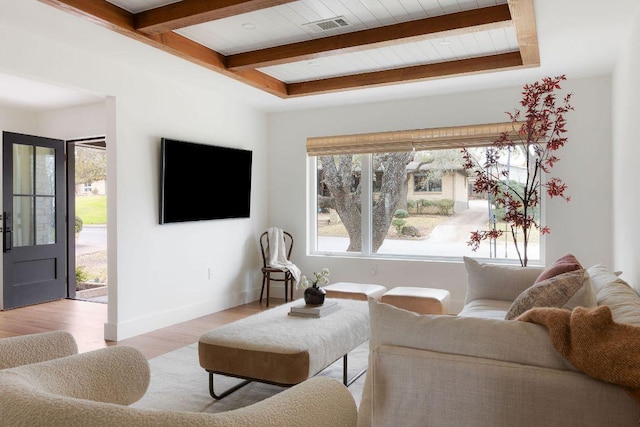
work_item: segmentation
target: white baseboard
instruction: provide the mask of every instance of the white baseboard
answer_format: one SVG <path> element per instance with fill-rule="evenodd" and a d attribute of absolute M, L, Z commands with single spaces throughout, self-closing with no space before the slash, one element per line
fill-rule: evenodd
<path fill-rule="evenodd" d="M 174 309 L 123 322 L 113 323 L 108 322 L 104 324 L 104 340 L 119 341 L 156 330 L 200 317 L 254 301 L 258 300 L 260 296 L 260 289 L 253 289 L 253 290 L 199 302 Z"/>

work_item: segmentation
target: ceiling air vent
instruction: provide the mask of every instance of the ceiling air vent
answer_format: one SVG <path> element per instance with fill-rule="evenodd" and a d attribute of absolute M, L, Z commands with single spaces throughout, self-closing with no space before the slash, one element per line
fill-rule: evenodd
<path fill-rule="evenodd" d="M 309 23 L 303 24 L 303 27 L 314 32 L 330 31 L 332 30 L 350 26 L 350 23 L 342 16 L 338 16 L 340 17 L 336 17 L 313 22 Z"/>

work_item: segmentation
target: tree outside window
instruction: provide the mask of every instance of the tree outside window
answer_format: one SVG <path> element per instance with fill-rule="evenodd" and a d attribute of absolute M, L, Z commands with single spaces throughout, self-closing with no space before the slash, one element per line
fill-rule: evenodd
<path fill-rule="evenodd" d="M 90 187 L 92 183 L 98 181 L 106 179 L 106 151 L 103 149 L 99 149 L 83 147 L 77 147 L 75 151 L 75 181 Z"/>

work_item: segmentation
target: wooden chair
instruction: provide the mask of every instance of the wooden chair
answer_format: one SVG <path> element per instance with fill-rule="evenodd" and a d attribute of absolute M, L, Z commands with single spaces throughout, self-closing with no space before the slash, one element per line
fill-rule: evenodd
<path fill-rule="evenodd" d="M 269 307 L 270 289 L 270 281 L 280 282 L 284 282 L 285 292 L 285 302 L 287 302 L 289 297 L 293 301 L 293 290 L 294 282 L 293 277 L 290 272 L 282 269 L 268 266 L 269 250 L 268 232 L 264 232 L 260 237 L 260 244 L 263 263 L 262 272 L 263 276 L 260 303 L 262 302 L 265 285 L 267 290 L 266 299 L 266 306 Z M 292 251 L 294 239 L 290 233 L 283 231 L 283 235 L 285 244 L 285 253 L 289 261 Z M 275 273 L 276 277 L 271 276 Z M 289 285 L 291 285 L 290 290 Z"/>

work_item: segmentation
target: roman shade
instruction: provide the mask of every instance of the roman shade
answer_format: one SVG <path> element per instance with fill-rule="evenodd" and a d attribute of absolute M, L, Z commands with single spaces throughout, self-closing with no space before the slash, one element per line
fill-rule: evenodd
<path fill-rule="evenodd" d="M 503 132 L 511 132 L 515 135 L 519 127 L 518 123 L 506 122 L 500 123 L 461 126 L 382 132 L 362 134 L 307 138 L 307 152 L 309 156 L 356 154 L 421 150 L 450 149 L 488 146 L 494 143 Z"/>

